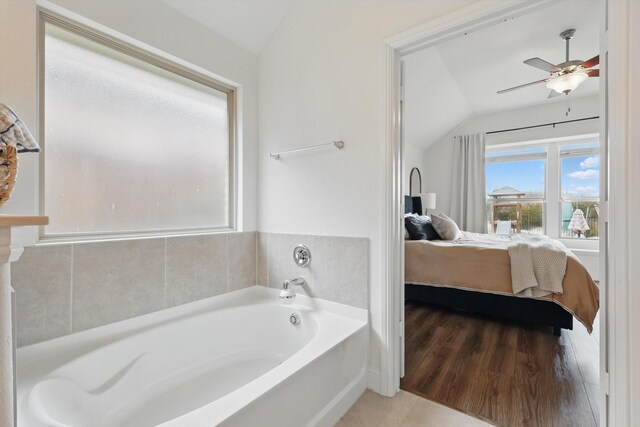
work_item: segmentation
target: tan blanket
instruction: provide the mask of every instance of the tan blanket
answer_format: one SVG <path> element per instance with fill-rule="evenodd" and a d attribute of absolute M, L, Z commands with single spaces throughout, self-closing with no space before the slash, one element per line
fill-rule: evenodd
<path fill-rule="evenodd" d="M 510 238 L 492 235 L 481 235 L 465 232 L 459 241 L 405 241 L 405 283 L 459 288 L 468 290 L 515 296 L 512 289 L 510 257 L 506 248 Z M 567 262 L 562 294 L 553 294 L 533 298 L 553 301 L 561 306 L 579 320 L 591 333 L 593 322 L 599 308 L 599 291 L 586 269 L 572 252 L 567 250 Z"/>

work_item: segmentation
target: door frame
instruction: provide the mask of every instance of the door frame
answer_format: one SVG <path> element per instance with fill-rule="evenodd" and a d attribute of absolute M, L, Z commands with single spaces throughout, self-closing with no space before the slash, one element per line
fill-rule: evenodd
<path fill-rule="evenodd" d="M 640 242 L 640 229 L 629 231 L 629 209 L 634 207 L 640 210 L 640 186 L 635 188 L 627 182 L 640 182 L 640 168 L 630 167 L 629 159 L 640 158 L 640 149 L 628 142 L 640 140 L 640 121 L 632 119 L 632 112 L 638 113 L 629 101 L 640 98 L 640 87 L 631 77 L 634 63 L 638 67 L 638 55 L 631 55 L 631 33 L 640 27 L 640 8 L 630 0 L 597 0 L 603 12 L 605 31 L 601 38 L 601 52 L 609 52 L 608 59 L 601 56 L 602 81 L 605 89 L 602 104 L 603 125 L 601 134 L 607 139 L 608 175 L 603 177 L 609 182 L 608 199 L 601 197 L 604 201 L 601 216 L 608 236 L 601 240 L 601 251 L 607 251 L 607 256 L 602 258 L 601 289 L 603 289 L 601 325 L 601 425 L 621 426 L 630 425 L 632 411 L 640 411 L 629 406 L 633 398 L 640 397 L 640 369 L 632 370 L 630 364 L 630 351 L 640 350 L 640 333 L 631 336 L 630 320 L 640 321 L 640 313 L 629 310 L 630 297 L 640 297 L 640 291 L 629 286 L 631 275 L 640 281 L 640 270 L 628 264 L 634 252 L 640 257 L 640 250 L 630 249 L 630 243 L 635 235 Z M 458 11 L 391 37 L 385 41 L 386 81 L 385 87 L 386 129 L 384 152 L 383 215 L 383 285 L 381 290 L 382 324 L 382 340 L 380 393 L 391 397 L 398 391 L 403 363 L 404 310 L 403 305 L 404 261 L 402 219 L 404 212 L 402 188 L 403 145 L 401 138 L 400 80 L 401 76 L 400 59 L 405 55 L 516 16 L 520 16 L 548 5 L 550 1 L 511 0 L 500 2 L 482 0 Z"/>

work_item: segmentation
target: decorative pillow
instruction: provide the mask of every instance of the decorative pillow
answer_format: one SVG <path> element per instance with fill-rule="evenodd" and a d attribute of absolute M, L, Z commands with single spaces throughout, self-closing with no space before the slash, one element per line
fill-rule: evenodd
<path fill-rule="evenodd" d="M 458 240 L 461 236 L 461 232 L 455 221 L 443 214 L 432 214 L 432 223 L 435 230 L 442 240 Z"/>
<path fill-rule="evenodd" d="M 411 240 L 440 240 L 440 236 L 433 227 L 431 220 L 423 216 L 422 217 L 414 216 L 405 216 L 405 228 L 407 231 Z"/>
<path fill-rule="evenodd" d="M 409 232 L 408 231 L 405 224 L 404 231 L 404 238 L 405 240 L 409 240 L 410 238 Z M 415 213 L 405 213 L 404 216 L 404 218 L 411 217 L 416 217 L 419 215 Z"/>

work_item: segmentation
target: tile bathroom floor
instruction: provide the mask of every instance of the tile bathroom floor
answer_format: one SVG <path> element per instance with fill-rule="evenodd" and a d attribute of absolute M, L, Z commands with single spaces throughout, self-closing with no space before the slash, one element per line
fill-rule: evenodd
<path fill-rule="evenodd" d="M 371 391 L 367 390 L 347 413 L 341 418 L 335 427 L 392 427 L 396 426 L 411 427 L 447 427 L 451 426 L 460 427 L 483 427 L 492 425 L 480 420 L 408 392 L 401 390 L 394 397 L 390 398 L 379 395 Z"/>

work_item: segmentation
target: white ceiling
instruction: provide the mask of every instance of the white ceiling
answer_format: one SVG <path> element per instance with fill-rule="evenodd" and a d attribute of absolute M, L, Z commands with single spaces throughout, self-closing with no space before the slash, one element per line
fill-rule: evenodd
<path fill-rule="evenodd" d="M 409 66 L 405 67 L 404 76 L 405 81 L 404 138 L 406 142 L 424 148 L 426 144 L 425 134 L 442 136 L 469 117 L 474 114 L 462 91 L 448 70 L 438 51 L 434 49 L 429 49 L 413 57 Z"/>
<path fill-rule="evenodd" d="M 275 30 L 296 0 L 160 0 L 165 4 L 196 21 L 253 53 L 258 55 L 261 51 Z"/>
<path fill-rule="evenodd" d="M 549 77 L 547 72 L 523 64 L 524 59 L 539 57 L 555 64 L 565 61 L 565 45 L 559 35 L 564 29 L 575 28 L 576 33 L 570 44 L 570 59 L 586 60 L 599 53 L 599 8 L 597 2 L 590 0 L 565 0 L 556 2 L 534 13 L 511 19 L 410 55 L 405 58 L 407 100 L 405 114 L 407 129 L 407 141 L 424 148 L 441 138 L 463 120 L 478 115 L 552 102 L 564 101 L 564 96 L 548 100 L 549 89 L 541 84 L 502 94 L 496 94 L 499 90 Z M 435 127 L 432 120 L 420 120 L 411 118 L 427 108 L 426 100 L 443 98 L 448 93 L 452 93 L 457 103 L 441 102 L 436 113 L 440 119 Z M 599 89 L 599 78 L 590 78 L 572 94 L 573 98 L 596 94 Z M 460 111 L 469 111 L 468 115 L 461 120 Z M 434 70 L 438 70 L 439 75 L 434 76 Z M 412 93 L 415 87 L 419 93 Z"/>

